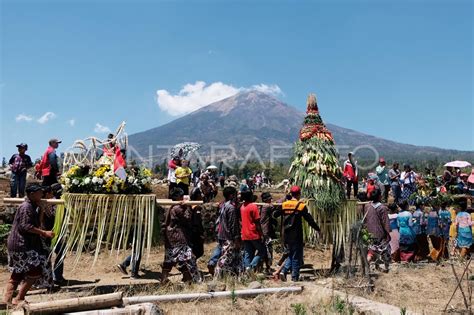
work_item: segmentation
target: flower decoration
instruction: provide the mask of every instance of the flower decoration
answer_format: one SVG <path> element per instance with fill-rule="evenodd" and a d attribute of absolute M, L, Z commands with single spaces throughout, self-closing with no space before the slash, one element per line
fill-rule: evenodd
<path fill-rule="evenodd" d="M 60 178 L 65 191 L 72 193 L 117 194 L 143 194 L 151 192 L 151 180 L 152 172 L 148 169 L 143 167 L 139 168 L 135 167 L 125 169 L 127 177 L 123 180 L 116 175 L 110 165 L 102 165 L 94 170 L 84 166 L 74 165 Z"/>

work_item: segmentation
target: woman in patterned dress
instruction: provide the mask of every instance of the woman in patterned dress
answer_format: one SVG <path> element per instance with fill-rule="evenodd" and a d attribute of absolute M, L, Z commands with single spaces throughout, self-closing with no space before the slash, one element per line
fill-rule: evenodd
<path fill-rule="evenodd" d="M 460 251 L 461 257 L 465 257 L 468 253 L 471 246 L 473 242 L 472 227 L 473 223 L 471 219 L 471 215 L 467 211 L 467 199 L 461 199 L 456 203 L 458 203 L 457 210 L 456 208 L 457 213 L 455 223 L 457 231 L 456 242 L 456 246 Z"/>
<path fill-rule="evenodd" d="M 48 251 L 45 249 L 41 238 L 51 238 L 55 236 L 53 232 L 40 229 L 39 214 L 39 204 L 43 195 L 43 188 L 37 184 L 29 184 L 26 189 L 27 197 L 24 202 L 20 205 L 15 215 L 14 221 L 8 239 L 8 270 L 13 273 L 7 283 L 4 298 L 5 303 L 16 305 L 24 301 L 26 294 L 35 282 L 43 276 L 43 268 L 48 262 Z M 19 286 L 18 295 L 12 300 L 14 292 Z"/>
<path fill-rule="evenodd" d="M 165 218 L 164 226 L 165 236 L 165 252 L 164 261 L 162 265 L 162 283 L 168 282 L 168 276 L 171 270 L 175 265 L 182 274 L 184 282 L 200 282 L 201 278 L 197 267 L 196 260 L 189 243 L 189 236 L 186 234 L 191 230 L 192 224 L 192 213 L 191 208 L 181 204 L 173 206 L 165 212 Z M 183 201 L 184 191 L 180 188 L 174 188 L 171 194 L 173 201 Z"/>

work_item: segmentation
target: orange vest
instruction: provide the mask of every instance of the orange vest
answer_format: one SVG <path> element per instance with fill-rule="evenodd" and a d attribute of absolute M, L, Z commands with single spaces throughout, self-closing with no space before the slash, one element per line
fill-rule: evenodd
<path fill-rule="evenodd" d="M 305 204 L 304 203 L 297 200 L 288 200 L 282 203 L 282 208 L 284 215 L 290 215 L 297 211 L 301 211 L 304 210 L 305 206 Z"/>

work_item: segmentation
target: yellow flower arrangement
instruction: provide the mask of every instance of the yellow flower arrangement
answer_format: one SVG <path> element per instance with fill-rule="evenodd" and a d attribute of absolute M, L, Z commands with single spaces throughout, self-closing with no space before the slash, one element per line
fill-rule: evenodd
<path fill-rule="evenodd" d="M 115 177 L 110 177 L 109 179 L 104 186 L 108 192 L 112 191 L 113 185 L 114 185 L 114 181 Z"/>
<path fill-rule="evenodd" d="M 103 177 L 106 172 L 110 170 L 110 166 L 106 165 L 105 165 L 101 167 L 94 172 L 93 176 L 98 177 Z"/>
<path fill-rule="evenodd" d="M 151 177 L 152 175 L 152 173 L 150 169 L 146 168 L 144 168 L 143 171 L 143 176 L 147 177 Z"/>
<path fill-rule="evenodd" d="M 69 170 L 68 169 L 67 176 L 72 176 L 76 175 L 76 173 L 79 169 L 80 171 L 80 167 L 76 165 L 72 166 Z"/>

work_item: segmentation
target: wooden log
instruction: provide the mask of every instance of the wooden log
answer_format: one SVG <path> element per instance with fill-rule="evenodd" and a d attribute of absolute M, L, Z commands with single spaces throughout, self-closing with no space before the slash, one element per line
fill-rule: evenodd
<path fill-rule="evenodd" d="M 64 314 L 77 315 L 106 315 L 110 314 L 119 315 L 156 315 L 163 314 L 159 307 L 152 303 L 144 303 L 142 304 L 129 305 L 122 308 L 116 308 L 104 310 L 96 310 L 80 312 L 66 313 Z"/>
<path fill-rule="evenodd" d="M 121 306 L 123 293 L 121 292 L 92 296 L 52 301 L 37 303 L 25 304 L 23 307 L 25 314 L 55 314 L 69 312 L 83 311 Z"/>
<path fill-rule="evenodd" d="M 185 302 L 217 298 L 221 298 L 233 296 L 240 297 L 250 297 L 262 294 L 271 294 L 294 293 L 300 293 L 304 290 L 302 286 L 294 287 L 266 288 L 260 289 L 249 289 L 230 291 L 213 292 L 203 293 L 174 294 L 168 295 L 160 295 L 142 296 L 123 298 L 124 305 L 143 303 L 170 302 Z"/>

